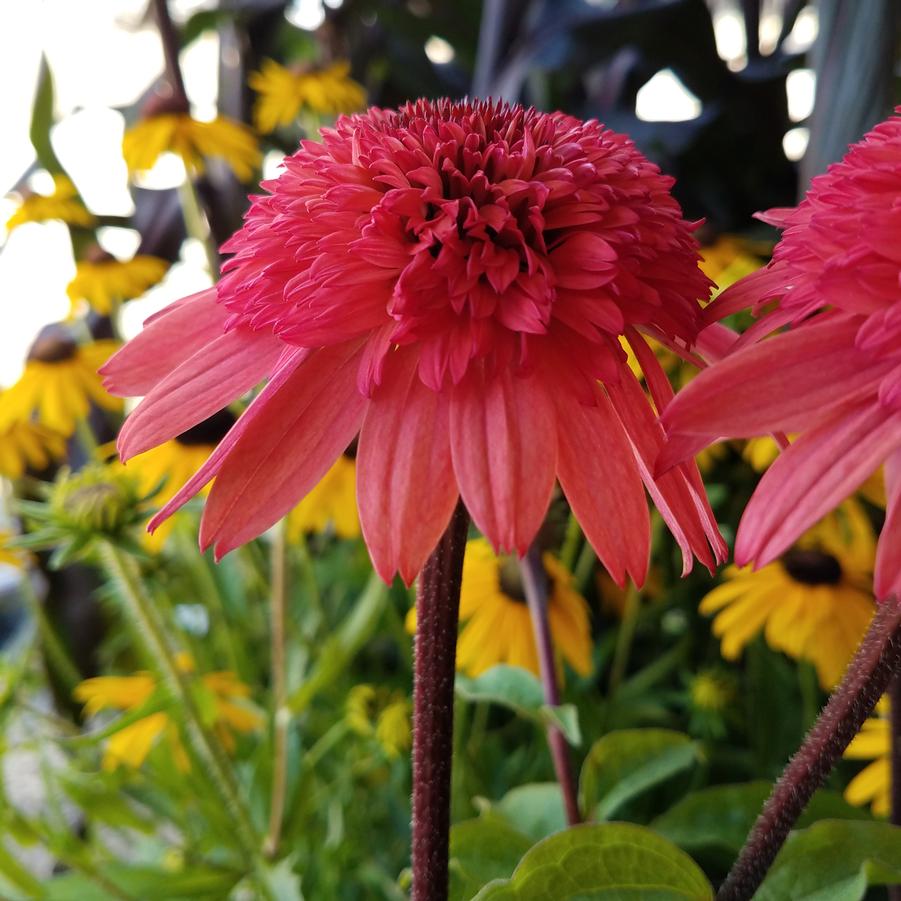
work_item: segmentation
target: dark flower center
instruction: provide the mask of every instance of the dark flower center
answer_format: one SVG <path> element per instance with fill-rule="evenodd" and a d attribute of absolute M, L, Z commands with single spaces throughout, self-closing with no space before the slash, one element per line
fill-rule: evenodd
<path fill-rule="evenodd" d="M 43 328 L 29 350 L 28 357 L 29 361 L 37 361 L 49 363 L 61 362 L 72 358 L 76 355 L 77 345 L 68 329 L 59 324 L 52 324 Z"/>
<path fill-rule="evenodd" d="M 228 409 L 222 409 L 216 413 L 176 437 L 177 442 L 186 446 L 209 445 L 215 445 L 225 436 L 237 419 Z"/>
<path fill-rule="evenodd" d="M 842 568 L 840 562 L 833 556 L 823 551 L 817 550 L 792 549 L 783 556 L 781 562 L 789 576 L 796 582 L 808 585 L 834 585 L 840 583 L 842 576 Z"/>

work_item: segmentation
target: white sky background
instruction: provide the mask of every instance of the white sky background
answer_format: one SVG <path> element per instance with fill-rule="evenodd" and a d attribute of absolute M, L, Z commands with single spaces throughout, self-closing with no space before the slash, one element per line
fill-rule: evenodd
<path fill-rule="evenodd" d="M 52 133 L 54 149 L 93 213 L 128 216 L 133 210 L 120 149 L 125 120 L 114 108 L 132 105 L 163 70 L 163 52 L 152 19 L 143 19 L 149 0 L 0 0 L 0 121 L 4 125 L 0 151 L 0 244 L 6 239 L 2 225 L 15 207 L 3 198 L 34 158 L 27 131 L 42 48 L 47 53 L 54 77 L 58 123 Z M 0 253 L 0 386 L 12 384 L 20 373 L 28 346 L 42 325 L 66 317 L 69 307 L 65 289 L 75 270 L 66 229 L 60 222 L 19 226 Z M 209 283 L 202 249 L 187 241 L 180 262 L 173 266 L 163 283 L 126 307 L 124 331 L 131 335 L 150 312 Z M 701 106 L 669 69 L 657 73 L 639 93 L 636 111 L 641 119 L 674 121 L 696 118 Z M 203 35 L 181 55 L 188 93 L 200 119 L 215 115 L 218 43 L 214 34 Z M 726 0 L 714 20 L 719 51 L 733 69 L 744 66 L 746 44 L 736 3 Z M 803 69 L 789 80 L 789 103 L 796 122 L 806 116 L 813 102 L 813 74 Z M 107 251 L 127 259 L 137 246 L 137 233 L 117 229 L 100 236 Z M 321 15 L 322 0 L 295 0 L 287 18 L 298 26 L 315 27 Z M 162 162 L 148 178 L 147 187 L 175 186 L 183 177 L 179 162 L 171 158 Z M 799 49 L 812 43 L 817 21 L 807 9 L 792 36 Z M 216 6 L 215 0 L 169 0 L 175 18 L 181 20 L 198 9 Z M 453 48 L 435 35 L 425 45 L 426 54 L 437 64 L 453 59 Z M 786 153 L 797 159 L 806 147 L 806 129 L 795 128 L 787 136 Z M 778 23 L 764 16 L 760 27 L 764 44 Z M 35 187 L 45 187 L 46 176 L 35 179 Z"/>

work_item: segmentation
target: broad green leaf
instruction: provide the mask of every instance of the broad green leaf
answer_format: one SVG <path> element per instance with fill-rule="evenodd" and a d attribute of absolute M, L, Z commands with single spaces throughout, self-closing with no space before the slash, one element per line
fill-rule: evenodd
<path fill-rule="evenodd" d="M 689 794 L 651 823 L 652 828 L 689 852 L 695 852 L 706 848 L 722 850 L 731 857 L 738 853 L 773 786 L 763 780 L 748 783 L 712 786 Z M 824 818 L 869 819 L 867 811 L 849 805 L 838 793 L 822 790 L 816 793 L 797 824 L 801 828 Z"/>
<path fill-rule="evenodd" d="M 52 147 L 50 139 L 50 130 L 54 123 L 54 89 L 52 76 L 46 58 L 42 56 L 37 88 L 32 109 L 30 128 L 30 139 L 40 164 L 52 174 L 63 172 L 62 167 Z"/>
<path fill-rule="evenodd" d="M 567 824 L 563 797 L 558 783 L 532 783 L 519 786 L 509 791 L 496 806 L 496 810 L 517 829 L 535 841 L 565 829 Z"/>
<path fill-rule="evenodd" d="M 206 899 L 213 897 L 226 898 L 236 883 L 235 877 L 227 873 L 193 867 L 182 872 L 172 872 L 159 868 L 139 865 L 129 866 L 114 861 L 97 869 L 93 875 L 73 872 L 58 876 L 45 883 L 43 901 L 121 901 L 123 896 L 130 898 L 152 898 L 161 901 L 182 901 L 193 898 Z"/>
<path fill-rule="evenodd" d="M 794 901 L 861 901 L 870 886 L 901 884 L 901 827 L 882 822 L 824 820 L 791 835 L 776 860 L 765 881 L 754 897 L 756 901 L 779 901 L 790 898 Z"/>
<path fill-rule="evenodd" d="M 467 701 L 495 703 L 508 708 L 520 716 L 542 726 L 552 725 L 560 729 L 570 744 L 577 746 L 581 740 L 576 708 L 569 704 L 553 707 L 545 704 L 543 687 L 539 679 L 523 668 L 499 663 L 476 678 L 457 675 L 455 686 L 457 695 Z"/>
<path fill-rule="evenodd" d="M 41 883 L 21 864 L 17 861 L 15 857 L 6 847 L 4 843 L 0 840 L 0 874 L 27 897 L 34 898 L 39 898 L 42 893 Z"/>
<path fill-rule="evenodd" d="M 584 901 L 599 899 L 610 901 L 631 897 L 657 901 L 668 899 L 691 899 L 701 901 L 713 898 L 711 886 L 701 870 L 682 850 L 644 827 L 621 823 L 576 826 L 542 841 L 527 852 L 510 879 L 491 882 L 476 895 L 476 901 Z"/>
<path fill-rule="evenodd" d="M 592 747 L 584 763 L 580 778 L 580 805 L 582 810 L 594 810 L 598 819 L 607 819 L 625 802 L 693 765 L 698 761 L 698 747 L 688 736 L 675 731 L 663 729 L 629 729 L 611 732 L 599 739 Z"/>
<path fill-rule="evenodd" d="M 532 840 L 515 829 L 500 816 L 489 811 L 483 816 L 456 824 L 450 830 L 450 901 L 467 901 L 484 885 L 491 880 L 510 876 L 519 861 L 532 844 Z"/>

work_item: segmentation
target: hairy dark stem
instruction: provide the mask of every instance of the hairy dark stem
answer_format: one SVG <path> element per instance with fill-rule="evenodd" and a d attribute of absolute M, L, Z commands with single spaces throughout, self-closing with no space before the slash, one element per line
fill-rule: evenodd
<path fill-rule="evenodd" d="M 445 532 L 427 561 L 419 577 L 416 606 L 417 616 L 414 657 L 412 844 L 413 901 L 445 901 L 448 896 L 448 845 L 449 839 L 455 661 L 462 569 L 469 518 L 462 501 L 457 507 Z"/>
<path fill-rule="evenodd" d="M 153 0 L 153 4 L 158 28 L 163 46 L 167 78 L 176 99 L 183 101 L 186 107 L 188 102 L 184 81 L 179 62 L 179 40 L 169 12 L 167 0 Z"/>
<path fill-rule="evenodd" d="M 533 627 L 545 700 L 548 705 L 557 707 L 560 703 L 560 694 L 557 678 L 556 665 L 548 617 L 549 584 L 547 575 L 542 564 L 540 548 L 533 544 L 521 562 L 524 589 Z M 581 822 L 576 790 L 566 739 L 558 727 L 548 726 L 547 737 L 557 778 L 563 797 L 567 820 L 570 826 Z"/>
<path fill-rule="evenodd" d="M 873 709 L 901 665 L 901 603 L 886 600 L 880 605 L 864 638 L 839 685 L 775 787 L 737 860 L 717 896 L 718 901 L 748 901 L 759 886 L 794 824 L 815 791 L 820 786 Z"/>

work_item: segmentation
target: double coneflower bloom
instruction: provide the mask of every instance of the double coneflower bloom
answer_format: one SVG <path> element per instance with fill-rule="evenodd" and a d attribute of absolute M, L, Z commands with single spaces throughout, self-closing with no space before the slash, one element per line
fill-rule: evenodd
<path fill-rule="evenodd" d="M 306 141 L 252 203 L 243 228 L 223 248 L 233 255 L 218 286 L 175 303 L 157 315 L 102 369 L 109 389 L 120 395 L 147 395 L 123 427 L 119 444 L 123 460 L 164 442 L 269 380 L 207 461 L 155 518 L 154 527 L 215 478 L 201 525 L 201 542 L 221 555 L 268 529 L 310 491 L 358 435 L 357 490 L 362 531 L 379 575 L 413 581 L 450 519 L 459 497 L 494 548 L 524 553 L 537 533 L 557 479 L 598 556 L 616 580 L 644 581 L 650 553 L 646 487 L 682 548 L 686 571 L 695 557 L 711 568 L 726 555 L 696 467 L 689 461 L 656 478 L 652 471 L 665 437 L 655 418 L 672 391 L 642 332 L 685 354 L 703 325 L 698 299 L 708 296 L 711 283 L 698 268 L 697 242 L 670 193 L 671 183 L 624 138 L 593 122 L 490 102 L 417 101 L 396 111 L 378 110 L 340 120 L 318 143 Z M 619 338 L 624 335 L 644 369 L 650 400 L 626 362 Z"/>

